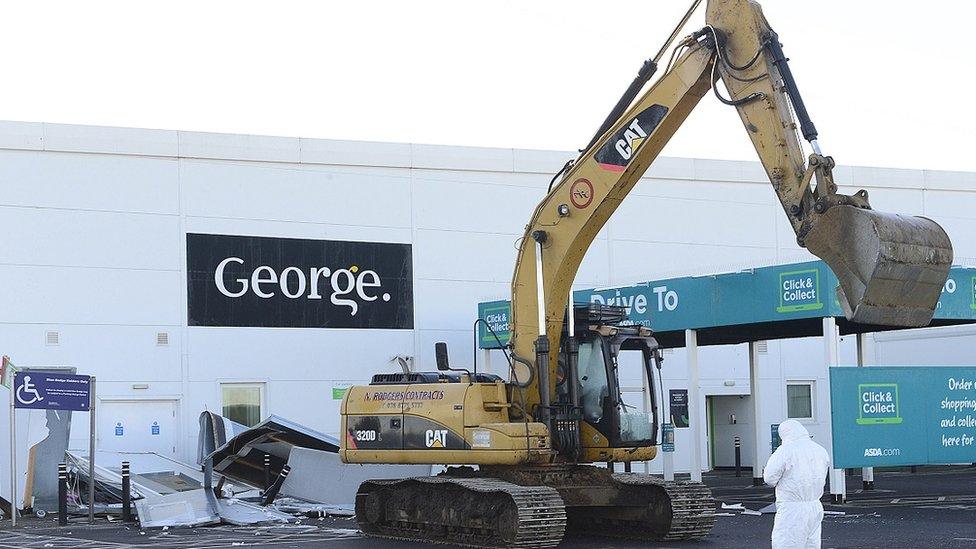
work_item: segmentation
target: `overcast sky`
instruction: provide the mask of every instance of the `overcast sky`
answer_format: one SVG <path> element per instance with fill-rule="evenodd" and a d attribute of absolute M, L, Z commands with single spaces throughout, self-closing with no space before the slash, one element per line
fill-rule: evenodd
<path fill-rule="evenodd" d="M 691 1 L 685 0 L 615 1 L 415 1 L 131 2 L 19 2 L 6 4 L 0 22 L 3 76 L 0 86 L 0 119 L 330 138 L 572 150 L 584 145 L 644 60 L 654 54 Z M 973 105 L 974 2 L 959 0 L 904 1 L 896 0 L 766 0 L 762 6 L 780 36 L 826 153 L 847 164 L 976 171 L 976 109 Z M 664 152 L 673 156 L 737 159 L 756 158 L 734 111 L 707 95 Z M 704 24 L 702 8 L 688 29 Z"/>

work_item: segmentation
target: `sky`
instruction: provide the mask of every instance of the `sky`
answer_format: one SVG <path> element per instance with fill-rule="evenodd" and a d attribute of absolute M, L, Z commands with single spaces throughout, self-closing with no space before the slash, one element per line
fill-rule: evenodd
<path fill-rule="evenodd" d="M 645 59 L 656 53 L 691 0 L 599 1 L 417 0 L 325 1 L 125 1 L 7 2 L 0 18 L 1 51 L 0 120 L 13 120 L 345 139 L 568 150 L 584 146 Z M 898 0 L 767 0 L 762 2 L 767 18 L 779 34 L 807 107 L 820 133 L 820 146 L 840 164 L 976 171 L 976 115 L 972 68 L 976 45 L 967 26 L 976 17 L 976 2 L 957 0 L 904 1 Z M 662 153 L 671 156 L 750 160 L 756 157 L 735 112 L 708 95 Z M 704 24 L 704 5 L 686 28 L 689 32 Z"/>

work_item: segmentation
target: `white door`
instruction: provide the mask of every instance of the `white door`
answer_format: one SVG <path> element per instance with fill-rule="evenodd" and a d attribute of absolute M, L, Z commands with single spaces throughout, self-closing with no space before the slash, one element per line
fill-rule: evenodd
<path fill-rule="evenodd" d="M 98 449 L 109 451 L 154 452 L 167 457 L 175 458 L 178 438 L 177 427 L 177 400 L 108 400 L 99 402 L 100 407 L 97 411 L 98 433 Z"/>

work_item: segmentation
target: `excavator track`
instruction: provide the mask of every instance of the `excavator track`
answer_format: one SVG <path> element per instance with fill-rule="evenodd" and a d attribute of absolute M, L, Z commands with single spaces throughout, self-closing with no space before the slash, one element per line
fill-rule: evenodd
<path fill-rule="evenodd" d="M 636 473 L 615 473 L 605 468 L 583 465 L 552 465 L 533 467 L 484 467 L 480 470 L 463 467 L 453 468 L 444 474 L 456 478 L 480 478 L 485 475 L 519 486 L 549 487 L 557 490 L 566 509 L 568 530 L 582 535 L 630 539 L 668 541 L 697 540 L 707 537 L 715 523 L 715 501 L 709 488 L 702 483 L 689 481 L 666 481 L 653 475 Z"/>
<path fill-rule="evenodd" d="M 440 476 L 387 480 L 368 480 L 360 486 L 356 499 L 356 518 L 361 531 L 368 536 L 421 542 L 450 544 L 473 547 L 544 548 L 556 547 L 562 539 L 566 526 L 566 511 L 557 490 L 544 486 L 521 486 L 493 478 L 462 478 Z"/>
<path fill-rule="evenodd" d="M 663 492 L 667 502 L 655 501 L 655 505 L 666 505 L 670 507 L 670 524 L 626 517 L 608 517 L 596 516 L 571 524 L 574 530 L 582 529 L 590 534 L 619 538 L 651 539 L 661 541 L 696 540 L 702 539 L 709 534 L 715 523 L 715 501 L 709 488 L 702 483 L 690 481 L 666 481 L 652 475 L 635 473 L 614 473 L 613 478 L 617 483 L 643 491 Z"/>

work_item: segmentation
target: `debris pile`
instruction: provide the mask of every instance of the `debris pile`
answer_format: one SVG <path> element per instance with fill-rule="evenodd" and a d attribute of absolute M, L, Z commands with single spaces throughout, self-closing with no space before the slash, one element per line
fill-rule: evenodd
<path fill-rule="evenodd" d="M 151 452 L 96 452 L 94 480 L 89 478 L 87 452 L 66 451 L 69 474 L 68 504 L 77 511 L 87 511 L 87 485 L 95 482 L 95 512 L 108 515 L 121 513 L 123 497 L 121 462 L 130 463 L 130 498 L 143 528 L 191 527 L 224 523 L 239 526 L 293 522 L 302 517 L 353 516 L 355 495 L 360 483 L 368 478 L 393 478 L 430 475 L 430 466 L 346 465 L 338 458 L 339 439 L 273 415 L 250 429 L 211 412 L 200 414 L 200 433 L 198 438 L 197 467 Z"/>

